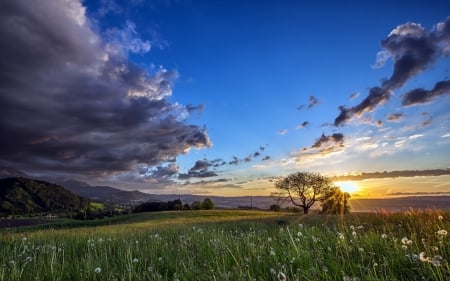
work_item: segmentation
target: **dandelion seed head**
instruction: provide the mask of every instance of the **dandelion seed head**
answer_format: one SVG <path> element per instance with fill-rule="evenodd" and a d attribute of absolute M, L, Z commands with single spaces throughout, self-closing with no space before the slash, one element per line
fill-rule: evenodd
<path fill-rule="evenodd" d="M 98 268 L 95 268 L 94 272 L 97 273 L 101 273 L 102 269 L 100 267 L 96 267 Z"/>
<path fill-rule="evenodd" d="M 353 231 L 352 234 L 352 236 L 356 237 L 357 236 L 357 232 L 355 231 Z"/>
<path fill-rule="evenodd" d="M 386 239 L 387 238 L 387 234 L 382 234 L 381 237 L 382 239 Z"/>
<path fill-rule="evenodd" d="M 285 281 L 287 280 L 286 275 L 282 272 L 280 271 L 277 275 L 278 280 L 281 281 Z"/>
<path fill-rule="evenodd" d="M 441 215 L 439 215 L 438 218 L 439 220 L 443 220 L 445 218 Z"/>
<path fill-rule="evenodd" d="M 139 259 L 135 258 L 133 259 L 133 263 L 138 263 L 139 261 Z"/>
<path fill-rule="evenodd" d="M 409 248 L 405 245 L 403 245 L 401 246 L 403 250 L 407 250 Z"/>
<path fill-rule="evenodd" d="M 446 236 L 448 234 L 446 230 L 442 229 L 442 230 L 437 231 L 437 234 L 440 236 Z"/>
<path fill-rule="evenodd" d="M 419 257 L 420 261 L 424 262 L 428 262 L 429 260 L 429 258 L 425 252 L 421 252 L 420 254 L 419 252 Z"/>
<path fill-rule="evenodd" d="M 401 240 L 402 244 L 406 244 L 409 240 L 407 237 L 403 237 Z"/>

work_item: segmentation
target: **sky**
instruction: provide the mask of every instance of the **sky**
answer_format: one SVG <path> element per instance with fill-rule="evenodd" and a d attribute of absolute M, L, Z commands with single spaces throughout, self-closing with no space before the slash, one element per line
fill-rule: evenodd
<path fill-rule="evenodd" d="M 151 193 L 184 193 L 226 195 L 270 195 L 275 178 L 299 171 L 319 172 L 331 176 L 353 173 L 400 170 L 446 169 L 450 166 L 450 79 L 450 9 L 447 1 L 219 1 L 72 0 L 37 1 L 16 0 L 0 2 L 0 166 L 14 168 L 33 176 L 51 179 L 75 179 L 95 185 L 108 185 L 128 190 L 136 189 Z M 412 181 L 381 183 L 366 182 L 364 196 L 414 192 L 450 192 L 450 179 L 445 175 L 438 180 Z M 392 184 L 400 187 L 392 191 Z"/>

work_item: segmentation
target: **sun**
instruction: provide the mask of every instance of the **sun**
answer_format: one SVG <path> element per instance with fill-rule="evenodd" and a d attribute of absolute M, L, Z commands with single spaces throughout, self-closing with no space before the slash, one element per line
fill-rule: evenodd
<path fill-rule="evenodd" d="M 359 188 L 357 184 L 354 183 L 356 182 L 350 181 L 343 181 L 339 182 L 334 182 L 336 186 L 337 185 L 343 192 L 351 193 L 349 194 L 357 192 Z"/>

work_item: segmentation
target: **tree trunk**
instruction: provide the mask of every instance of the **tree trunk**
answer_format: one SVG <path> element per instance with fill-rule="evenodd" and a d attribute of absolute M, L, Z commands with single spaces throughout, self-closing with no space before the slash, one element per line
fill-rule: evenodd
<path fill-rule="evenodd" d="M 304 206 L 303 207 L 303 211 L 305 215 L 308 214 L 309 208 L 310 207 Z"/>

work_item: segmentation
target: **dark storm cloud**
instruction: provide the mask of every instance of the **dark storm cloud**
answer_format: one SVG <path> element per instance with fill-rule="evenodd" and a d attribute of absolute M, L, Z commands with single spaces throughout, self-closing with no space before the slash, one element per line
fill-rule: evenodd
<path fill-rule="evenodd" d="M 165 178 L 174 176 L 178 173 L 179 169 L 179 166 L 175 164 L 172 163 L 167 166 L 158 166 L 155 168 L 148 171 L 147 174 L 149 177 L 156 178 Z"/>
<path fill-rule="evenodd" d="M 438 24 L 436 28 L 430 31 L 425 30 L 422 26 L 414 23 L 407 23 L 399 26 L 390 33 L 387 38 L 381 41 L 381 45 L 384 50 L 378 55 L 376 66 L 382 66 L 388 58 L 393 58 L 393 72 L 390 78 L 384 81 L 380 86 L 372 87 L 369 92 L 368 96 L 359 104 L 350 108 L 340 107 L 340 113 L 336 118 L 334 122 L 334 126 L 340 126 L 352 119 L 355 115 L 360 116 L 365 112 L 372 111 L 379 105 L 384 103 L 391 97 L 393 90 L 397 89 L 403 86 L 406 81 L 418 73 L 424 70 L 439 57 L 447 54 L 448 42 L 450 35 L 450 18 L 447 18 L 445 22 Z"/>
<path fill-rule="evenodd" d="M 422 88 L 418 88 L 410 91 L 404 94 L 402 101 L 402 106 L 411 106 L 423 104 L 429 102 L 436 97 L 448 94 L 450 94 L 450 80 L 441 81 L 436 83 L 433 89 L 429 90 L 426 90 Z"/>
<path fill-rule="evenodd" d="M 385 118 L 389 121 L 395 122 L 400 121 L 400 120 L 405 118 L 406 115 L 403 113 L 394 113 L 392 114 L 388 114 L 387 118 Z"/>
<path fill-rule="evenodd" d="M 91 29 L 83 7 L 78 1 L 31 1 L 19 0 L 2 2 L 0 12 L 0 132 L 0 164 L 33 173 L 58 172 L 62 174 L 74 174 L 105 175 L 130 169 L 138 163 L 155 166 L 175 158 L 179 154 L 185 153 L 192 147 L 199 148 L 211 146 L 204 128 L 183 123 L 195 107 L 187 107 L 169 102 L 166 98 L 172 94 L 172 84 L 177 75 L 175 71 L 157 69 L 150 73 L 129 61 L 121 50 L 144 52 L 147 48 L 146 41 L 134 41 L 133 46 L 121 46 L 124 42 L 107 42 Z M 134 26 L 129 25 L 131 34 L 135 33 Z"/>
<path fill-rule="evenodd" d="M 219 175 L 213 171 L 207 171 L 209 170 L 201 171 L 194 171 L 190 170 L 187 174 L 180 173 L 178 176 L 178 179 L 183 180 L 194 178 L 201 178 L 214 177 Z"/>
<path fill-rule="evenodd" d="M 336 144 L 340 144 L 339 145 L 343 144 L 344 139 L 344 135 L 340 133 L 333 133 L 332 135 L 328 135 L 322 134 L 322 136 L 318 139 L 316 141 L 311 147 L 312 148 L 320 148 L 331 143 L 332 145 Z"/>
<path fill-rule="evenodd" d="M 190 171 L 194 171 L 205 170 L 209 168 L 209 167 L 213 165 L 213 164 L 208 161 L 207 159 L 202 159 L 204 160 L 197 160 L 195 164 L 190 170 Z"/>

